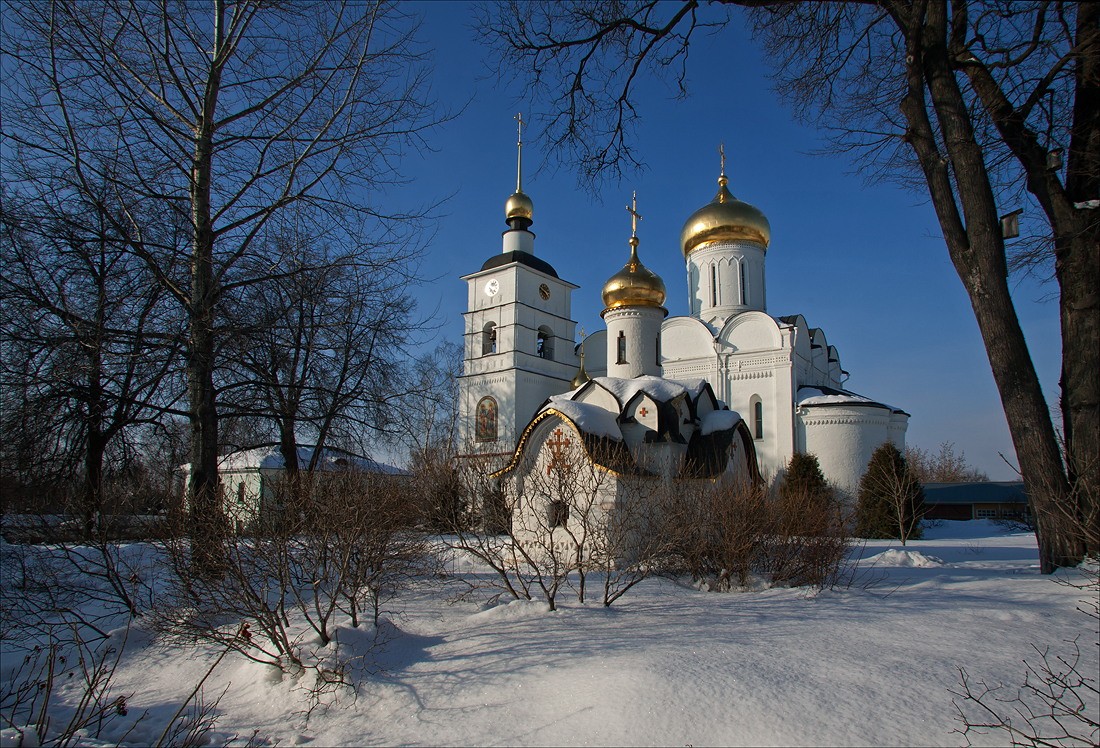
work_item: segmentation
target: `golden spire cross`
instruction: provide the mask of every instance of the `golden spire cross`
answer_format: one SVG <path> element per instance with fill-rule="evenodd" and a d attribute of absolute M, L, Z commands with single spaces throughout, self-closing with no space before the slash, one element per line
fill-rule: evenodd
<path fill-rule="evenodd" d="M 632 238 L 636 237 L 637 226 L 638 222 L 643 217 L 637 212 L 636 191 L 632 192 L 632 204 L 625 209 L 632 215 Z"/>
<path fill-rule="evenodd" d="M 524 123 L 522 117 L 522 113 L 517 113 L 514 118 L 517 122 L 517 180 L 516 193 L 522 192 L 521 186 L 522 172 L 522 130 Z"/>
<path fill-rule="evenodd" d="M 726 164 L 726 157 L 724 149 L 724 143 L 721 143 L 719 147 L 720 158 L 721 164 L 721 176 L 725 176 Z"/>

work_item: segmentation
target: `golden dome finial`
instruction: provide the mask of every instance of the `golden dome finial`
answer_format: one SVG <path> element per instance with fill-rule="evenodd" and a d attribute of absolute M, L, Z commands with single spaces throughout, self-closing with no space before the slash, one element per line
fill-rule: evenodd
<path fill-rule="evenodd" d="M 720 174 L 718 182 L 720 187 L 724 187 L 729 183 L 725 172 L 726 168 L 726 157 L 724 149 L 724 143 L 720 143 L 719 149 L 721 167 L 720 165 Z"/>
<path fill-rule="evenodd" d="M 522 193 L 522 130 L 524 123 L 522 117 L 522 113 L 517 113 L 514 118 L 517 122 L 517 174 L 516 193 Z"/>
<path fill-rule="evenodd" d="M 572 389 L 577 389 L 592 379 L 586 372 L 584 364 L 584 347 L 585 335 L 583 327 L 580 332 L 581 338 L 581 342 L 579 348 L 579 367 L 577 373 L 571 381 Z"/>
<path fill-rule="evenodd" d="M 636 191 L 632 197 L 632 204 L 626 208 L 632 217 L 632 234 L 629 240 L 631 251 L 630 257 L 625 266 L 605 283 L 602 292 L 602 297 L 607 310 L 627 306 L 645 306 L 662 307 L 666 297 L 665 287 L 661 278 L 643 265 L 638 257 L 637 249 L 640 241 L 636 234 L 637 223 L 643 217 L 637 212 Z"/>
<path fill-rule="evenodd" d="M 506 200 L 506 222 L 513 228 L 526 229 L 531 225 L 533 217 L 533 201 L 522 190 L 522 130 L 524 123 L 521 113 L 517 113 L 514 118 L 517 122 L 517 174 L 516 191 Z"/>
<path fill-rule="evenodd" d="M 632 202 L 630 206 L 626 206 L 626 210 L 631 214 L 632 228 L 631 238 L 637 238 L 637 223 L 643 218 L 637 211 L 636 191 L 633 191 L 632 196 Z"/>

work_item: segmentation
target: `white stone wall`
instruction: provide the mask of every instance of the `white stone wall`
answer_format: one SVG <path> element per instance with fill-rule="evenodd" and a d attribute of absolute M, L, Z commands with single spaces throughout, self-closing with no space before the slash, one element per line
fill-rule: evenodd
<path fill-rule="evenodd" d="M 765 260 L 765 248 L 753 242 L 722 242 L 694 250 L 688 256 L 689 307 L 693 316 L 720 325 L 731 316 L 750 310 L 766 311 Z"/>
<path fill-rule="evenodd" d="M 615 506 L 620 486 L 616 475 L 593 464 L 588 460 L 579 435 L 570 423 L 554 415 L 543 419 L 529 435 L 520 462 L 510 476 L 505 489 L 507 502 L 512 514 L 512 536 L 532 558 L 541 563 L 553 552 L 560 561 L 589 557 L 606 538 L 598 537 L 597 529 L 606 526 L 608 515 Z M 551 527 L 547 519 L 551 502 L 562 501 L 568 505 L 568 517 L 563 526 Z"/>
<path fill-rule="evenodd" d="M 642 375 L 662 376 L 662 367 L 658 362 L 658 340 L 666 311 L 661 307 L 631 306 L 607 310 L 603 314 L 607 329 L 607 376 L 630 379 Z M 626 363 L 618 363 L 618 341 L 621 332 L 626 340 Z"/>
<path fill-rule="evenodd" d="M 885 442 L 891 440 L 891 411 L 879 407 L 851 405 L 800 407 L 797 412 L 798 422 L 804 438 L 804 451 L 816 456 L 824 474 L 851 501 L 855 499 L 860 479 L 875 449 Z M 899 447 L 904 448 L 904 441 Z"/>
<path fill-rule="evenodd" d="M 233 531 L 239 533 L 251 532 L 260 518 L 264 487 L 259 470 L 250 469 L 246 470 L 219 471 L 219 478 L 221 482 L 224 499 L 224 511 Z"/>

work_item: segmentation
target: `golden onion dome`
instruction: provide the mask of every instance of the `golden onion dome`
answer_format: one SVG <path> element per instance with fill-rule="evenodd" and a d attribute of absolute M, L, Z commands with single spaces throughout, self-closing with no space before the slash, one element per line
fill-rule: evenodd
<path fill-rule="evenodd" d="M 631 255 L 627 264 L 604 284 L 602 291 L 602 299 L 607 310 L 629 306 L 641 306 L 662 307 L 666 297 L 665 286 L 661 278 L 643 265 L 638 258 L 637 251 L 638 241 L 637 237 L 630 237 Z"/>
<path fill-rule="evenodd" d="M 578 371 L 571 381 L 571 388 L 575 390 L 592 380 L 591 378 L 587 373 L 584 366 L 584 354 L 582 349 Z"/>
<path fill-rule="evenodd" d="M 739 241 L 751 241 L 768 247 L 770 240 L 770 223 L 763 213 L 756 207 L 735 198 L 726 187 L 727 180 L 724 174 L 719 179 L 719 191 L 711 202 L 694 212 L 685 222 L 681 235 L 681 247 L 685 258 L 695 249 L 718 242 Z"/>
<path fill-rule="evenodd" d="M 506 212 L 506 222 L 517 218 L 533 221 L 533 202 L 530 197 L 521 191 L 517 191 L 510 196 L 506 202 L 505 208 Z"/>

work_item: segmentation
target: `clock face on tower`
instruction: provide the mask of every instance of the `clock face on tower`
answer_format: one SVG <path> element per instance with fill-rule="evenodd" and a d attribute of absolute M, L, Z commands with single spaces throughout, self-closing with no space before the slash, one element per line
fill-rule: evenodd
<path fill-rule="evenodd" d="M 539 294 L 543 300 L 549 300 L 551 294 L 551 290 L 547 284 L 541 284 L 539 287 Z"/>
<path fill-rule="evenodd" d="M 487 296 L 492 297 L 498 293 L 500 289 L 500 285 L 498 279 L 491 279 L 484 285 L 484 291 Z"/>

